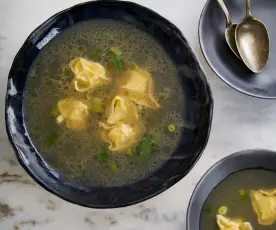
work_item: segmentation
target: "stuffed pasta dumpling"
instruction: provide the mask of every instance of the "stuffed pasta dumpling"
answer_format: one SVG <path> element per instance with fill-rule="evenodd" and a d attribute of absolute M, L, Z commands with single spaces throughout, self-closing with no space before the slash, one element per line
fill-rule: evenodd
<path fill-rule="evenodd" d="M 122 121 L 128 121 L 128 123 L 132 123 L 138 120 L 138 114 L 136 106 L 134 103 L 125 97 L 119 96 L 115 96 L 111 103 L 110 104 L 106 109 L 107 123 L 111 124 L 115 124 Z"/>
<path fill-rule="evenodd" d="M 155 109 L 160 108 L 160 106 L 156 99 L 155 100 L 153 89 L 153 81 L 151 76 L 149 72 L 137 66 L 136 66 L 129 70 L 124 73 L 124 77 L 127 79 L 125 84 L 121 86 L 121 87 L 125 93 L 129 98 L 139 105 L 149 108 Z"/>
<path fill-rule="evenodd" d="M 261 190 L 253 191 L 253 189 L 250 193 L 252 205 L 254 210 L 258 217 L 258 222 L 262 225 L 272 225 L 276 220 L 276 189 L 272 189 L 274 190 Z"/>
<path fill-rule="evenodd" d="M 217 224 L 220 230 L 253 230 L 252 225 L 248 222 L 243 222 L 242 220 L 236 219 L 238 220 L 233 220 L 225 217 L 221 215 L 216 215 Z"/>
<path fill-rule="evenodd" d="M 143 134 L 143 128 L 142 124 L 139 123 L 131 124 L 120 122 L 114 125 L 108 125 L 101 122 L 100 121 L 100 126 L 103 130 L 103 137 L 105 141 L 109 143 L 109 147 L 110 151 L 115 152 L 125 151 L 132 147 L 142 136 Z"/>
<path fill-rule="evenodd" d="M 73 83 L 76 91 L 83 92 L 88 91 L 86 90 L 94 89 L 102 85 L 106 84 L 109 80 L 109 79 L 106 75 L 106 73 L 105 69 L 101 64 L 82 58 L 74 58 L 70 63 L 70 67 L 75 76 Z"/>
<path fill-rule="evenodd" d="M 88 116 L 88 107 L 83 101 L 75 99 L 76 98 L 70 97 L 65 99 L 58 102 L 58 109 L 60 113 L 60 114 L 56 119 L 56 120 L 58 124 L 65 123 L 68 129 L 69 128 L 75 130 L 80 130 L 85 129 Z"/>

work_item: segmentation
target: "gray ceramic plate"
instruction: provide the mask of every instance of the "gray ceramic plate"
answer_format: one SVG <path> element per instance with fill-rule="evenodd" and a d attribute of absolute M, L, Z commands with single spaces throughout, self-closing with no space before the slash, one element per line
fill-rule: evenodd
<path fill-rule="evenodd" d="M 258 74 L 255 74 L 248 69 L 232 52 L 225 41 L 224 33 L 226 25 L 225 17 L 219 5 L 216 0 L 208 0 L 204 8 L 200 19 L 199 28 L 199 37 L 200 43 L 204 56 L 211 67 L 220 78 L 230 86 L 243 93 L 253 96 L 269 99 L 276 99 L 276 29 L 275 31 L 276 16 L 275 12 L 276 8 L 276 1 L 272 0 L 252 0 L 252 10 L 254 16 L 264 22 L 268 29 L 270 40 L 270 55 L 268 63 L 264 71 Z M 246 12 L 245 0 L 224 0 L 225 3 L 232 17 L 234 23 L 239 23 L 244 17 Z"/>

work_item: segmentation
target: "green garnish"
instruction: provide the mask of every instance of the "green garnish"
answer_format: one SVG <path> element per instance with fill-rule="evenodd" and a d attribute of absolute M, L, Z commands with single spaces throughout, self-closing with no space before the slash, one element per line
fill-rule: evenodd
<path fill-rule="evenodd" d="M 58 138 L 58 136 L 56 132 L 53 132 L 49 135 L 48 139 L 48 143 L 50 147 L 51 146 L 55 144 Z"/>
<path fill-rule="evenodd" d="M 205 209 L 203 209 L 206 214 L 210 215 L 212 212 L 212 207 L 209 203 L 208 205 L 205 205 L 207 206 L 203 208 Z"/>
<path fill-rule="evenodd" d="M 228 211 L 228 207 L 226 206 L 221 206 L 218 210 L 218 214 L 223 215 L 225 215 L 227 212 Z"/>
<path fill-rule="evenodd" d="M 121 51 L 115 48 L 110 48 L 109 53 L 109 63 L 113 65 L 113 67 L 117 69 L 118 71 L 122 71 L 124 67 L 124 60 L 121 54 L 122 54 Z"/>
<path fill-rule="evenodd" d="M 109 157 L 109 156 L 108 152 L 102 152 L 98 153 L 98 158 L 100 162 L 107 162 Z"/>
<path fill-rule="evenodd" d="M 92 102 L 92 111 L 98 113 L 103 113 L 104 111 L 104 106 L 103 99 L 99 98 L 97 98 L 97 97 L 93 99 Z"/>
<path fill-rule="evenodd" d="M 114 47 L 112 47 L 111 49 L 110 47 L 110 52 L 114 53 L 116 55 L 120 56 L 122 53 L 120 50 Z"/>
<path fill-rule="evenodd" d="M 54 117 L 58 117 L 60 114 L 59 109 L 56 107 L 55 106 L 52 110 L 52 114 Z"/>
<path fill-rule="evenodd" d="M 112 47 L 106 52 L 104 52 L 96 51 L 92 53 L 92 56 L 97 59 L 101 58 L 106 57 L 108 62 L 113 66 L 116 70 L 121 71 L 124 69 L 124 64 L 125 66 L 124 60 L 122 56 L 122 52 L 118 49 L 114 47 Z"/>
<path fill-rule="evenodd" d="M 131 156 L 132 154 L 132 150 L 129 148 L 126 153 L 127 156 Z"/>
<path fill-rule="evenodd" d="M 92 53 L 92 55 L 94 58 L 98 58 L 104 55 L 102 54 L 104 53 L 96 51 Z"/>
<path fill-rule="evenodd" d="M 159 148 L 159 146 L 156 140 L 152 134 L 145 134 L 142 140 L 138 143 L 136 147 L 135 154 L 138 156 L 147 156 L 156 152 Z"/>
<path fill-rule="evenodd" d="M 176 128 L 174 124 L 170 124 L 168 127 L 169 132 L 173 133 L 174 131 L 175 133 Z"/>
<path fill-rule="evenodd" d="M 115 162 L 114 161 L 110 161 L 109 164 L 110 167 L 112 171 L 117 171 L 117 166 Z"/>
<path fill-rule="evenodd" d="M 241 189 L 237 192 L 239 192 L 241 200 L 245 200 L 249 198 L 249 196 L 248 192 L 243 189 Z"/>
<path fill-rule="evenodd" d="M 242 196 L 246 195 L 246 191 L 244 189 L 240 189 L 239 192 L 240 196 Z"/>

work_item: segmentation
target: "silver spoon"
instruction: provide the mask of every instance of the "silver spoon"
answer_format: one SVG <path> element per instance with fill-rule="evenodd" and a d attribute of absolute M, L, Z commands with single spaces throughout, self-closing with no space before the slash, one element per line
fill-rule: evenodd
<path fill-rule="evenodd" d="M 268 32 L 264 24 L 259 20 L 258 20 L 252 16 L 251 5 L 251 0 L 246 0 L 246 16 L 241 23 L 237 26 L 236 30 L 235 37 L 236 42 L 239 53 L 243 61 L 249 69 L 256 73 L 258 73 L 262 71 L 266 65 L 268 60 L 269 54 L 269 37 Z"/>
<path fill-rule="evenodd" d="M 232 23 L 231 17 L 228 10 L 227 10 L 226 6 L 223 1 L 224 0 L 217 0 L 221 7 L 226 17 L 226 21 L 227 21 L 226 25 L 225 36 L 227 43 L 230 48 L 239 59 L 240 57 L 239 52 L 237 47 L 235 37 L 235 33 L 237 25 Z"/>

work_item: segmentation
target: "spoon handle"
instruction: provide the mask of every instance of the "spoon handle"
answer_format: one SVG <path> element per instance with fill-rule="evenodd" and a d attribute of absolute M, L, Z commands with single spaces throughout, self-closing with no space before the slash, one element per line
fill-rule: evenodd
<path fill-rule="evenodd" d="M 226 26 L 227 28 L 232 25 L 232 22 L 231 17 L 228 10 L 227 9 L 227 8 L 224 2 L 222 1 L 224 0 L 217 0 L 217 1 L 221 7 L 226 17 L 227 22 Z"/>
<path fill-rule="evenodd" d="M 251 2 L 251 0 L 246 0 L 246 16 L 248 17 L 252 17 Z"/>

